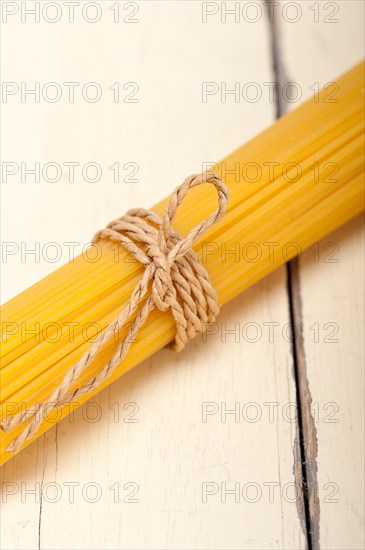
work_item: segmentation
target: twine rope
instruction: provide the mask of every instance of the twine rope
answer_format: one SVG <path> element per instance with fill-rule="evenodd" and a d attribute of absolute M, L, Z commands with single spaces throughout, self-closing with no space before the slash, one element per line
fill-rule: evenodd
<path fill-rule="evenodd" d="M 172 347 L 176 351 L 182 350 L 187 342 L 197 334 L 203 332 L 206 324 L 214 321 L 219 312 L 216 293 L 204 268 L 192 248 L 192 244 L 224 216 L 229 198 L 228 188 L 215 173 L 206 173 L 190 176 L 174 191 L 162 219 L 153 211 L 141 209 L 131 209 L 123 216 L 113 221 L 95 235 L 93 244 L 102 239 L 108 239 L 121 245 L 146 267 L 139 282 L 134 289 L 129 300 L 116 319 L 101 333 L 99 337 L 69 370 L 47 401 L 38 404 L 6 419 L 1 423 L 1 428 L 7 432 L 31 419 L 31 421 L 24 429 L 8 446 L 7 451 L 16 452 L 26 440 L 34 436 L 39 429 L 45 414 L 92 392 L 108 379 L 127 354 L 135 337 L 143 326 L 152 310 L 171 311 L 176 327 L 175 341 Z M 172 226 L 177 211 L 189 189 L 200 185 L 207 181 L 215 187 L 218 195 L 218 208 L 206 219 L 193 228 L 184 239 Z M 126 322 L 136 313 L 134 321 L 129 327 L 125 337 L 117 346 L 112 358 L 103 365 L 97 374 L 74 390 L 70 391 L 84 371 L 94 360 L 101 348 L 124 327 Z M 150 296 L 146 296 L 150 288 Z"/>

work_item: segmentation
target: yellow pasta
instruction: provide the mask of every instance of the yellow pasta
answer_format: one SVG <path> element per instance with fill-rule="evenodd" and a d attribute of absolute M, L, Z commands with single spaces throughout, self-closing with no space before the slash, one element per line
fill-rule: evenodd
<path fill-rule="evenodd" d="M 327 93 L 320 94 L 280 120 L 273 126 L 233 153 L 212 169 L 220 174 L 230 189 L 231 197 L 226 216 L 193 246 L 210 275 L 221 305 L 352 217 L 364 210 L 363 115 L 364 65 L 360 64 L 338 80 L 338 91 L 335 103 L 326 103 Z M 47 399 L 67 371 L 90 345 L 83 329 L 93 322 L 102 330 L 117 316 L 143 273 L 143 267 L 119 246 L 103 240 L 98 245 L 102 256 L 95 262 L 91 262 L 84 256 L 80 256 L 2 306 L 1 397 L 1 418 Z M 171 314 L 154 311 L 133 345 L 127 358 L 99 390 L 172 341 L 174 334 L 174 323 Z M 216 208 L 216 194 L 208 183 L 190 191 L 180 208 L 174 226 L 183 235 Z M 79 380 L 80 385 L 97 372 L 111 356 L 117 343 L 111 342 L 104 347 L 92 365 L 88 367 Z M 1 436 L 1 464 L 13 456 L 5 448 L 24 429 L 24 424 Z M 54 414 L 45 419 L 37 436 L 54 425 Z M 168 198 L 152 208 L 161 215 L 167 204 Z M 67 405 L 57 413 L 58 420 L 71 411 Z M 24 333 L 24 329 L 36 329 L 36 333 Z M 77 324 L 70 339 L 72 323 Z M 79 405 L 88 398 L 80 398 Z"/>

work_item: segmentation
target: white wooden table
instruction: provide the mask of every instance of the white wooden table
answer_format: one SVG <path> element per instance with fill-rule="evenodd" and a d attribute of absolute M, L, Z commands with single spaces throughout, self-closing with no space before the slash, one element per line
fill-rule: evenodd
<path fill-rule="evenodd" d="M 357 218 L 304 253 L 299 262 L 280 269 L 222 309 L 218 334 L 195 341 L 179 356 L 163 350 L 100 394 L 99 398 L 60 423 L 2 468 L 1 546 L 5 549 L 209 549 L 284 548 L 363 549 L 363 459 L 363 221 Z M 203 163 L 218 160 L 274 122 L 277 113 L 290 109 L 358 62 L 363 55 L 363 0 L 273 2 L 270 19 L 263 2 L 208 2 L 192 1 L 86 2 L 39 2 L 39 23 L 29 9 L 38 9 L 35 2 L 2 2 L 2 77 L 7 86 L 3 95 L 3 160 L 11 172 L 2 184 L 2 241 L 14 244 L 14 254 L 2 259 L 2 302 L 7 300 L 68 260 L 71 247 L 78 255 L 97 229 L 135 205 L 148 207 L 167 194 L 189 174 L 201 170 Z M 273 101 L 270 92 L 275 81 L 280 82 L 281 101 Z M 298 94 L 298 101 L 288 101 L 288 81 Z M 301 334 L 293 350 L 291 331 L 297 325 Z M 29 171 L 39 162 L 39 182 Z M 39 98 L 26 91 L 39 86 Z M 201 95 L 206 82 L 213 94 Z M 239 98 L 223 91 L 239 90 Z M 73 182 L 69 163 L 75 161 Z"/>

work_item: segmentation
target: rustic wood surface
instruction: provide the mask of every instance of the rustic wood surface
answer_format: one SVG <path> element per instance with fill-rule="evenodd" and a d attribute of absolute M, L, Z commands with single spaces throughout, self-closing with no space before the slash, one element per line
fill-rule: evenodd
<path fill-rule="evenodd" d="M 125 376 L 36 441 L 2 468 L 1 548 L 8 549 L 247 549 L 281 548 L 364 549 L 363 498 L 363 310 L 363 220 L 358 218 L 306 251 L 299 260 L 281 268 L 222 309 L 216 334 L 195 340 L 181 355 L 163 351 Z M 11 95 L 3 105 L 3 161 L 31 166 L 55 161 L 63 167 L 61 180 L 53 183 L 27 175 L 21 182 L 21 170 L 2 184 L 2 240 L 18 244 L 20 251 L 2 262 L 2 301 L 7 300 L 66 261 L 72 241 L 78 254 L 99 227 L 134 206 L 148 207 L 165 196 L 190 173 L 201 170 L 203 162 L 215 162 L 271 124 L 277 116 L 298 105 L 280 96 L 272 100 L 268 83 L 280 82 L 279 91 L 292 81 L 304 100 L 360 60 L 363 55 L 363 1 L 343 0 L 332 2 L 272 2 L 270 10 L 261 2 L 205 2 L 194 1 L 96 2 L 83 15 L 94 19 L 96 6 L 102 11 L 100 21 L 91 24 L 81 17 L 82 0 L 71 24 L 65 2 L 58 2 L 62 19 L 51 25 L 42 13 L 38 24 L 30 16 L 22 23 L 22 3 L 29 8 L 35 2 L 8 2 L 20 10 L 3 23 L 3 81 L 27 84 L 57 82 L 66 95 L 65 82 L 77 82 L 74 104 L 63 97 L 57 103 Z M 80 90 L 88 82 L 97 82 L 104 93 L 96 104 L 83 99 Z M 104 173 L 98 183 L 85 180 L 80 169 L 88 162 L 98 163 Z M 48 243 L 57 243 L 62 255 L 55 263 L 47 257 Z M 202 101 L 203 82 L 211 82 L 220 91 Z M 238 81 L 241 93 L 238 102 L 232 94 L 222 101 L 222 89 L 231 90 Z M 64 162 L 80 162 L 71 183 Z M 250 101 L 249 81 L 263 94 L 257 102 Z M 109 166 L 120 164 L 120 181 L 115 183 Z M 118 81 L 121 101 L 113 102 Z M 222 13 L 238 5 L 236 15 Z M 120 22 L 114 22 L 118 5 Z M 45 16 L 55 17 L 54 7 Z M 298 336 L 293 345 L 293 327 Z"/>

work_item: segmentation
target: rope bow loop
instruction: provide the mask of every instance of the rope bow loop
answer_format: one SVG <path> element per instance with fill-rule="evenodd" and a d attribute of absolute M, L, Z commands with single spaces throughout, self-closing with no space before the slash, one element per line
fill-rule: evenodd
<path fill-rule="evenodd" d="M 214 224 L 224 216 L 229 198 L 228 189 L 219 177 L 211 172 L 199 175 L 193 175 L 187 178 L 172 194 L 167 208 L 163 216 L 158 233 L 156 243 L 148 248 L 148 254 L 156 265 L 152 286 L 152 294 L 155 306 L 162 311 L 170 309 L 174 312 L 177 293 L 175 283 L 177 273 L 175 269 L 171 277 L 171 267 L 175 264 L 181 264 L 181 260 L 191 248 L 194 242 Z M 173 230 L 172 224 L 176 217 L 178 208 L 182 203 L 189 189 L 200 185 L 205 182 L 209 182 L 216 188 L 218 195 L 218 207 L 208 218 L 194 227 L 184 239 Z M 209 281 L 208 275 L 204 270 L 204 278 Z M 215 295 L 215 290 L 211 288 L 211 296 Z M 203 277 L 203 269 L 199 270 Z M 179 349 L 183 348 L 177 343 Z"/>

